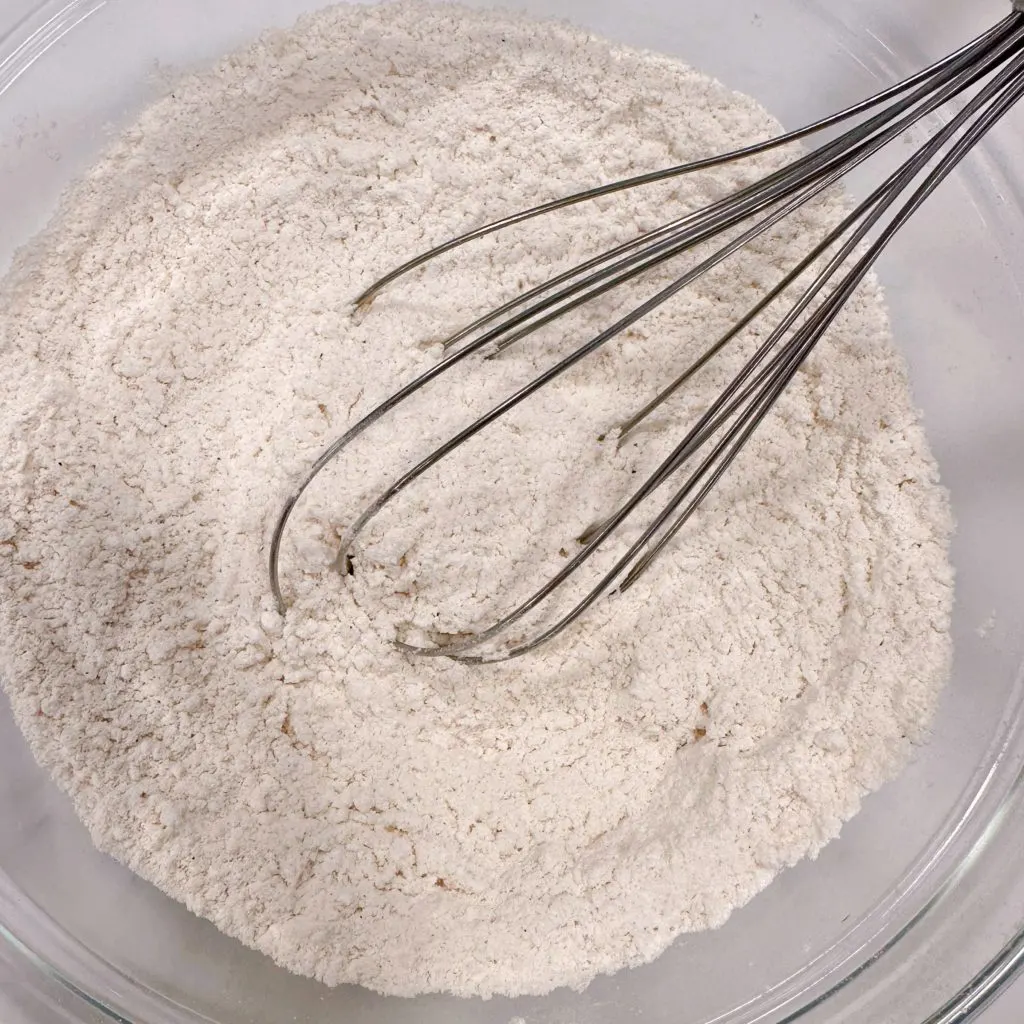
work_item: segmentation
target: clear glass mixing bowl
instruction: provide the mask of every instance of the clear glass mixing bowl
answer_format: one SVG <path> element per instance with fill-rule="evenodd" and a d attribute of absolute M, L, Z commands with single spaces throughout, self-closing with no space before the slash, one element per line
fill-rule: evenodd
<path fill-rule="evenodd" d="M 330 989 L 287 973 L 218 932 L 94 849 L 66 800 L 35 765 L 5 706 L 0 703 L 0 1018 L 9 1024 L 78 1021 L 197 1022 L 410 1022 L 568 1024 L 824 1021 L 953 1024 L 987 1003 L 1024 961 L 1024 712 L 1024 199 L 1024 115 L 1021 108 L 906 229 L 878 269 L 888 288 L 894 323 L 958 517 L 955 673 L 930 741 L 904 775 L 878 793 L 817 860 L 790 870 L 716 932 L 682 938 L 654 964 L 595 981 L 587 990 L 519 1000 L 388 999 L 354 988 Z M 64 185 L 87 167 L 111 133 L 182 70 L 211 60 L 269 26 L 284 26 L 319 0 L 3 0 L 0 4 L 0 265 L 47 220 Z M 895 10 L 884 0 L 562 0 L 520 0 L 533 13 L 565 17 L 615 39 L 675 54 L 759 98 L 790 127 L 838 107 L 953 47 L 1006 13 L 1002 0 L 907 0 Z"/>

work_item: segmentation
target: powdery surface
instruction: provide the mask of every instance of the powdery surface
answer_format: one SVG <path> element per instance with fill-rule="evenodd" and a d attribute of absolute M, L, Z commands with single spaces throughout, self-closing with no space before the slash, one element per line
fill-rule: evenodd
<path fill-rule="evenodd" d="M 381 296 L 366 316 L 352 317 L 350 299 L 384 269 L 463 228 L 565 191 L 750 142 L 777 127 L 756 104 L 669 60 L 619 49 L 568 28 L 482 13 L 403 5 L 326 10 L 189 80 L 145 113 L 71 195 L 47 235 L 19 260 L 0 305 L 3 386 L 0 539 L 2 671 L 19 722 L 39 759 L 69 793 L 98 845 L 226 931 L 297 972 L 388 992 L 538 993 L 653 958 L 681 932 L 718 926 L 784 867 L 819 850 L 923 736 L 950 661 L 949 515 L 874 285 L 866 285 L 694 523 L 626 598 L 603 602 L 584 624 L 535 657 L 481 668 L 403 659 L 387 643 L 402 622 L 452 632 L 478 622 L 559 562 L 575 537 L 663 455 L 737 365 L 739 351 L 700 378 L 620 451 L 594 439 L 644 402 L 793 261 L 841 208 L 829 199 L 683 294 L 423 481 L 377 522 L 348 581 L 325 568 L 338 532 L 392 473 L 460 423 L 650 284 L 468 370 L 366 438 L 319 482 L 298 513 L 284 553 L 285 585 L 295 604 L 282 622 L 267 595 L 267 537 L 280 504 L 311 457 L 377 400 L 435 360 L 443 333 L 547 273 L 776 165 L 779 157 L 594 203 L 465 251 Z"/>

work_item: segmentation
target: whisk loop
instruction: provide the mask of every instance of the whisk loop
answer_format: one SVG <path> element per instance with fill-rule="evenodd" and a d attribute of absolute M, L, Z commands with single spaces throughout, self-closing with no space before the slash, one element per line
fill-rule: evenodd
<path fill-rule="evenodd" d="M 294 507 L 312 482 L 351 442 L 405 400 L 477 352 L 488 358 L 588 303 L 732 230 L 739 233 L 453 436 L 393 482 L 353 521 L 340 548 L 337 564 L 346 564 L 354 541 L 384 506 L 451 452 L 844 177 L 919 122 L 954 101 L 951 115 L 736 323 L 632 417 L 612 428 L 620 442 L 771 306 L 782 301 L 806 273 L 814 274 L 771 332 L 673 450 L 614 512 L 587 531 L 576 554 L 531 596 L 487 628 L 442 646 L 425 647 L 394 641 L 405 652 L 477 662 L 517 658 L 559 635 L 606 593 L 630 588 L 689 520 L 734 461 L 895 234 L 983 136 L 1024 95 L 1024 0 L 1015 0 L 1012 13 L 970 43 L 901 82 L 810 125 L 742 149 L 596 187 L 524 210 L 456 237 L 390 271 L 354 301 L 364 311 L 379 292 L 412 271 L 465 244 L 527 220 L 606 195 L 747 159 L 864 117 L 816 149 L 800 154 L 777 170 L 715 202 L 634 237 L 526 291 L 446 338 L 441 359 L 368 413 L 321 453 L 281 511 L 270 542 L 270 586 L 281 613 L 287 609 L 280 578 L 280 546 Z M 522 639 L 507 640 L 513 627 L 545 604 L 663 485 L 687 468 L 670 497 L 645 520 L 638 537 L 571 609 Z"/>

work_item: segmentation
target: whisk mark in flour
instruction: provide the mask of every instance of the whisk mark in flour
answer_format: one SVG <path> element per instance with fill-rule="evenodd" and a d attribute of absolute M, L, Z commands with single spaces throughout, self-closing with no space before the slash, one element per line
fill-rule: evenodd
<path fill-rule="evenodd" d="M 67 790 L 98 845 L 226 931 L 298 972 L 400 994 L 442 990 L 468 995 L 540 992 L 655 957 L 678 932 L 716 926 L 788 864 L 821 848 L 871 789 L 897 770 L 926 726 L 949 662 L 948 511 L 873 284 L 862 289 L 833 329 L 826 358 L 812 358 L 747 460 L 705 510 L 700 542 L 596 615 L 594 626 L 522 663 L 471 667 L 434 661 L 412 665 L 389 646 L 398 621 L 452 633 L 490 600 L 494 536 L 516 550 L 555 519 L 582 531 L 659 451 L 659 435 L 617 453 L 593 440 L 673 368 L 673 355 L 735 318 L 744 283 L 772 277 L 841 207 L 828 198 L 740 262 L 737 280 L 712 277 L 623 340 L 617 358 L 593 362 L 408 498 L 432 509 L 428 532 L 395 523 L 368 538 L 349 584 L 326 570 L 347 513 L 401 462 L 532 365 L 530 352 L 508 354 L 455 385 L 337 468 L 298 510 L 297 541 L 286 549 L 296 601 L 283 620 L 265 592 L 267 514 L 293 486 L 287 470 L 436 357 L 414 339 L 445 336 L 452 318 L 517 290 L 572 256 L 660 218 L 664 201 L 695 204 L 723 183 L 699 179 L 519 236 L 510 259 L 464 253 L 353 321 L 342 312 L 381 266 L 536 197 L 750 142 L 776 127 L 757 105 L 668 60 L 614 48 L 574 30 L 501 15 L 403 4 L 329 9 L 182 83 L 142 118 L 69 197 L 49 232 L 19 260 L 0 305 L 4 384 L 0 569 L 2 669 L 14 711 L 37 756 Z M 454 599 L 439 611 L 422 597 L 436 583 Z M 420 565 L 431 543 L 454 557 Z"/>

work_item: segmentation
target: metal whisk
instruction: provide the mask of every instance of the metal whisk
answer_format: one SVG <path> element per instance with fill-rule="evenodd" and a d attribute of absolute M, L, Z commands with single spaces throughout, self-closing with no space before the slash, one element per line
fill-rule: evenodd
<path fill-rule="evenodd" d="M 503 660 L 523 655 L 563 632 L 605 593 L 627 591 L 691 517 L 745 445 L 893 236 L 990 128 L 1024 95 L 1024 0 L 1015 0 L 1012 13 L 972 42 L 902 82 L 804 128 L 736 151 L 603 185 L 514 214 L 450 240 L 387 273 L 354 301 L 365 309 L 377 293 L 411 271 L 464 244 L 526 220 L 605 195 L 751 157 L 857 119 L 833 139 L 724 198 L 630 239 L 514 298 L 446 339 L 442 360 L 387 398 L 323 451 L 281 511 L 270 545 L 270 583 L 280 611 L 287 608 L 278 570 L 282 538 L 295 505 L 318 474 L 358 436 L 402 402 L 475 353 L 498 351 L 604 294 L 734 228 L 741 229 L 722 246 L 449 439 L 386 488 L 349 528 L 335 564 L 344 570 L 354 540 L 387 503 L 462 444 L 843 177 L 923 119 L 949 104 L 946 121 L 747 313 L 684 372 L 618 428 L 620 438 L 632 430 L 808 272 L 814 276 L 751 357 L 663 461 L 619 508 L 586 534 L 576 555 L 526 600 L 489 627 L 442 647 L 415 646 L 395 640 L 404 651 L 467 661 Z M 639 537 L 573 608 L 526 636 L 507 640 L 514 625 L 539 608 L 627 521 L 647 509 Z M 648 499 L 675 477 L 674 491 L 651 509 Z"/>

